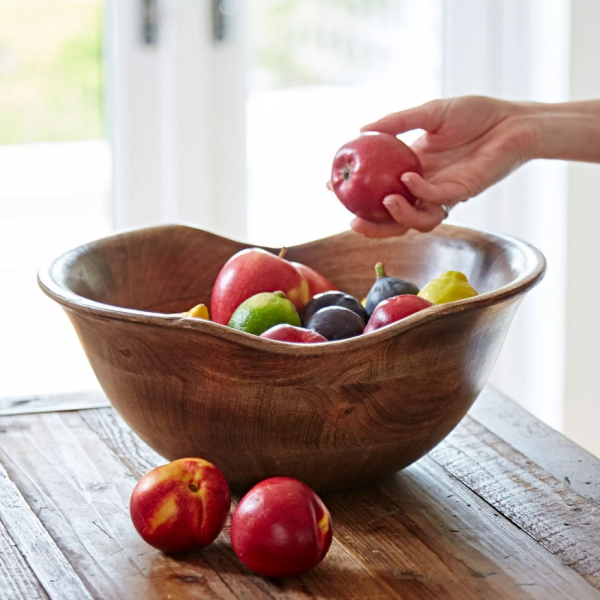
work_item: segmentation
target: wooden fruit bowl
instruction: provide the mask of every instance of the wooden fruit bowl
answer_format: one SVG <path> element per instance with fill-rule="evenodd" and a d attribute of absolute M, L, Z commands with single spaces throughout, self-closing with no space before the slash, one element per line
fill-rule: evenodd
<path fill-rule="evenodd" d="M 525 293 L 541 280 L 545 269 L 544 257 L 533 247 L 508 237 L 445 225 L 428 234 L 411 233 L 400 238 L 369 240 L 351 232 L 289 248 L 286 258 L 307 264 L 331 279 L 342 290 L 362 299 L 373 282 L 375 262 L 383 261 L 389 273 L 414 281 L 419 287 L 448 269 L 464 272 L 481 295 L 464 301 L 434 307 L 381 330 L 349 340 L 313 345 L 285 344 L 256 337 L 210 322 L 176 316 L 199 302 L 209 303 L 212 285 L 225 260 L 247 245 L 186 226 L 167 226 L 131 231 L 96 241 L 66 253 L 38 275 L 42 289 L 65 309 L 77 332 L 89 360 L 110 402 L 139 436 L 165 458 L 203 457 L 221 468 L 233 489 L 243 490 L 262 479 L 278 475 L 294 476 L 319 490 L 347 487 L 367 482 L 410 465 L 438 444 L 461 420 L 483 388 L 501 348 L 514 313 Z"/>

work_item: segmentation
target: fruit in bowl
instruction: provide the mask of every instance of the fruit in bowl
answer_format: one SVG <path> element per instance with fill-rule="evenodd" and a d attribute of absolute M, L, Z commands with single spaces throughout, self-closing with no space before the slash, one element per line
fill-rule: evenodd
<path fill-rule="evenodd" d="M 311 299 L 309 303 L 305 306 L 301 313 L 302 322 L 306 323 L 315 313 L 328 306 L 338 306 L 349 309 L 354 312 L 366 322 L 368 318 L 367 314 L 364 308 L 357 299 L 352 296 L 339 291 L 328 291 L 317 295 Z"/>
<path fill-rule="evenodd" d="M 297 310 L 302 309 L 309 300 L 309 284 L 298 268 L 283 258 L 285 251 L 278 256 L 259 248 L 252 248 L 243 250 L 233 255 L 221 269 L 212 289 L 211 302 L 211 311 L 214 322 L 227 325 L 236 309 L 247 299 L 259 293 L 282 291 Z"/>
<path fill-rule="evenodd" d="M 280 324 L 269 329 L 260 335 L 260 337 L 271 340 L 292 343 L 316 343 L 327 342 L 328 340 L 321 335 L 312 331 L 303 328 L 285 324 Z"/>
<path fill-rule="evenodd" d="M 331 186 L 336 196 L 349 211 L 361 218 L 376 222 L 390 222 L 392 218 L 383 204 L 384 197 L 393 194 L 399 194 L 411 203 L 415 203 L 416 199 L 400 179 L 405 172 L 423 173 L 419 158 L 407 145 L 394 136 L 384 133 L 369 132 L 363 134 L 341 147 L 334 157 L 331 174 Z"/>
<path fill-rule="evenodd" d="M 429 300 L 410 294 L 391 297 L 378 304 L 368 322 L 363 333 L 369 333 L 383 327 L 399 321 L 434 305 L 428 301 Z"/>
<path fill-rule="evenodd" d="M 408 294 L 417 295 L 419 291 L 418 287 L 414 284 L 399 278 L 387 276 L 382 262 L 375 265 L 376 278 L 375 282 L 369 291 L 365 301 L 366 312 L 370 317 L 377 306 L 383 301 L 395 296 L 399 296 Z"/>
<path fill-rule="evenodd" d="M 130 501 L 130 512 L 133 523 L 140 536 L 148 543 L 156 548 L 168 553 L 174 553 L 203 548 L 213 542 L 224 527 L 231 505 L 231 497 L 229 487 L 225 478 L 219 469 L 207 461 L 195 458 L 183 458 L 153 469 L 139 480 L 133 491 Z"/>
<path fill-rule="evenodd" d="M 358 336 L 362 334 L 365 328 L 365 321 L 355 312 L 345 307 L 333 305 L 335 306 L 327 306 L 319 310 L 310 317 L 304 324 L 306 328 L 317 333 L 324 337 L 329 341 L 336 341 L 350 338 Z"/>
<path fill-rule="evenodd" d="M 273 293 L 266 292 L 257 294 L 246 300 L 237 307 L 228 324 L 232 328 L 259 336 L 264 332 L 276 325 L 287 324 L 298 327 L 301 323 L 300 318 L 292 303 L 283 292 L 277 291 Z"/>
<path fill-rule="evenodd" d="M 418 315 L 368 334 L 337 342 L 298 345 L 272 342 L 203 319 L 181 318 L 183 308 L 206 301 L 224 261 L 244 249 L 246 245 L 186 226 L 163 226 L 125 232 L 73 249 L 39 272 L 40 285 L 49 296 L 62 305 L 74 325 L 89 360 L 109 400 L 131 428 L 158 453 L 170 460 L 198 455 L 218 466 L 233 489 L 246 490 L 263 479 L 283 474 L 303 481 L 318 491 L 353 487 L 393 473 L 416 461 L 446 437 L 470 408 L 488 379 L 519 303 L 543 276 L 545 265 L 542 255 L 528 244 L 512 238 L 443 224 L 430 234 L 408 234 L 399 238 L 370 240 L 351 232 L 289 248 L 289 257 L 328 276 L 341 290 L 361 299 L 373 283 L 372 265 L 383 261 L 389 273 L 422 284 L 437 274 L 436 265 L 446 265 L 451 255 L 454 270 L 463 272 L 481 296 L 421 311 Z"/>
<path fill-rule="evenodd" d="M 442 304 L 461 300 L 473 297 L 478 295 L 477 291 L 469 284 L 467 277 L 463 273 L 455 271 L 447 271 L 435 279 L 429 282 L 419 293 L 419 297 L 424 298 L 435 304 Z"/>
<path fill-rule="evenodd" d="M 300 263 L 295 262 L 291 262 L 292 265 L 297 268 L 306 280 L 308 284 L 309 294 L 309 298 L 313 298 L 315 295 L 330 291 L 337 290 L 336 286 L 323 275 L 310 267 Z"/>

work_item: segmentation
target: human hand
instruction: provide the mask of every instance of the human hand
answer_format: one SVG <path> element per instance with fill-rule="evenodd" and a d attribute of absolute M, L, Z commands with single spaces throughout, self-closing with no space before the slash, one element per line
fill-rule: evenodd
<path fill-rule="evenodd" d="M 364 131 L 377 131 L 395 135 L 415 129 L 422 129 L 426 131 L 411 147 L 418 155 L 423 167 L 423 177 L 416 173 L 405 173 L 401 180 L 419 200 L 414 207 L 401 195 L 389 195 L 384 200 L 384 204 L 394 219 L 392 223 L 374 223 L 356 217 L 351 224 L 354 230 L 368 237 L 387 237 L 401 235 L 412 228 L 424 232 L 432 230 L 447 216 L 447 208 L 479 194 L 534 156 L 537 133 L 526 117 L 529 110 L 528 106 L 487 97 L 467 96 L 457 98 L 435 100 L 417 107 L 391 114 L 361 129 Z"/>

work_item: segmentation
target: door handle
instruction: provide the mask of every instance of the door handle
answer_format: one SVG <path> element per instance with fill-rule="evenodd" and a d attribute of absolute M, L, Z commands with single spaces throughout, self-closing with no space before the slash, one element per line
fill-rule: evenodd
<path fill-rule="evenodd" d="M 238 6 L 237 0 L 212 0 L 212 16 L 213 40 L 216 42 L 221 42 L 226 41 L 229 31 L 229 23 L 232 16 L 236 13 Z"/>
<path fill-rule="evenodd" d="M 142 40 L 145 45 L 156 45 L 158 40 L 158 0 L 142 0 L 141 8 L 142 14 Z"/>

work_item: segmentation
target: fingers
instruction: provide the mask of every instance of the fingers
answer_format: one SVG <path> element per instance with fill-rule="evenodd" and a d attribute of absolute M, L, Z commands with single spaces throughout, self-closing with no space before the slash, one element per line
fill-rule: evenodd
<path fill-rule="evenodd" d="M 408 228 L 396 222 L 386 223 L 376 223 L 359 218 L 354 218 L 350 224 L 353 230 L 369 238 L 380 238 L 395 237 L 403 235 L 408 231 Z"/>
<path fill-rule="evenodd" d="M 418 173 L 404 173 L 401 178 L 402 181 L 414 196 L 428 203 L 440 205 L 452 205 L 467 199 L 472 196 L 464 185 L 460 183 L 450 181 L 438 184 L 431 183 L 422 178 Z"/>
<path fill-rule="evenodd" d="M 420 201 L 416 206 L 412 206 L 405 198 L 399 195 L 389 195 L 384 200 L 384 204 L 395 221 L 390 223 L 376 223 L 362 219 L 356 218 L 351 222 L 351 226 L 354 231 L 370 238 L 384 238 L 404 235 L 410 228 L 423 232 L 429 232 L 442 222 L 447 216 L 445 210 L 440 206 Z"/>
<path fill-rule="evenodd" d="M 447 217 L 446 212 L 441 206 L 421 201 L 414 206 L 409 203 L 405 198 L 399 195 L 390 195 L 385 198 L 383 203 L 396 223 L 408 229 L 413 229 L 423 232 L 429 232 L 442 222 Z"/>
<path fill-rule="evenodd" d="M 333 191 L 332 183 L 329 179 L 326 183 L 326 186 L 328 190 Z"/>
<path fill-rule="evenodd" d="M 397 135 L 415 129 L 422 129 L 429 132 L 433 132 L 441 127 L 443 120 L 442 102 L 438 101 L 431 101 L 416 107 L 390 114 L 375 122 L 361 128 L 361 132 L 370 131 L 375 131 Z"/>

